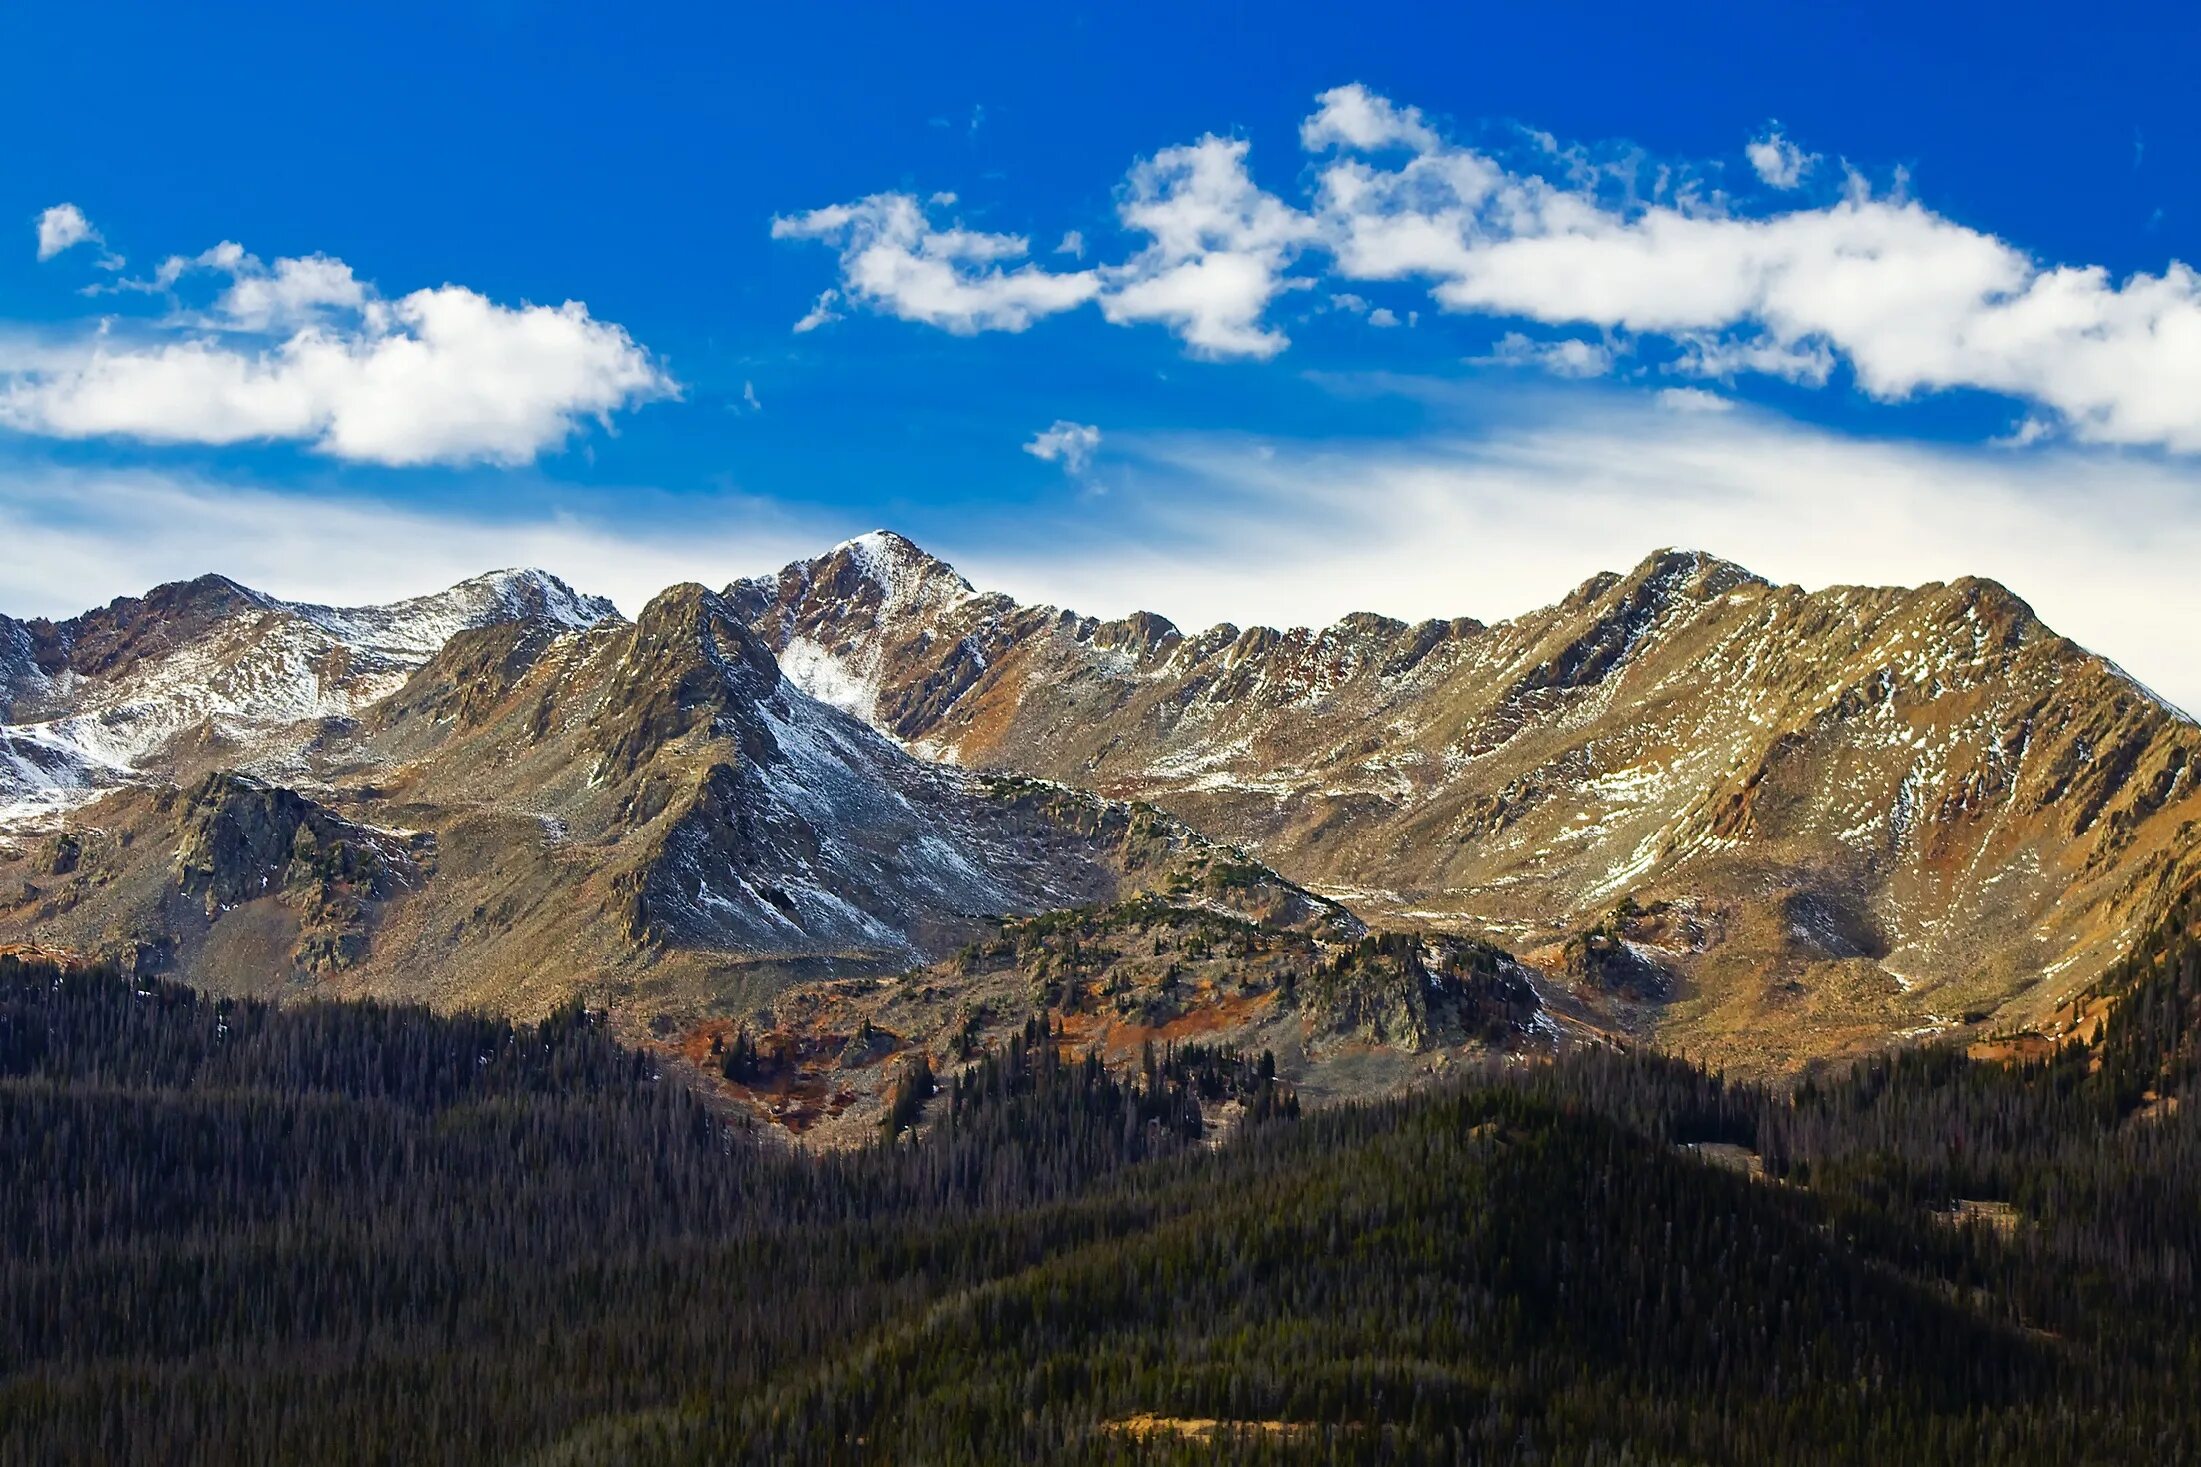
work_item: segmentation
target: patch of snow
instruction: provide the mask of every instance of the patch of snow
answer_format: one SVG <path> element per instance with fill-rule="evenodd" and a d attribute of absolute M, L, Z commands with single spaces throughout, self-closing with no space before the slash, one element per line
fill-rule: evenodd
<path fill-rule="evenodd" d="M 870 647 L 869 666 L 862 669 L 808 637 L 798 636 L 789 640 L 777 658 L 785 677 L 808 696 L 849 713 L 869 723 L 875 720 L 881 684 L 878 668 L 880 652 L 876 642 Z"/>

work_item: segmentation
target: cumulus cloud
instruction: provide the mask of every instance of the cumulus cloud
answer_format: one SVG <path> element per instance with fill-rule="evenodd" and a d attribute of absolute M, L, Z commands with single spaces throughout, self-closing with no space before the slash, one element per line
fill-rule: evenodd
<path fill-rule="evenodd" d="M 343 261 L 323 255 L 278 259 L 271 268 L 233 242 L 226 241 L 192 260 L 172 257 L 161 266 L 156 279 L 163 288 L 172 287 L 187 271 L 210 271 L 228 275 L 229 283 L 213 306 L 216 322 L 229 330 L 262 333 L 293 330 L 338 313 L 364 311 L 371 292 Z"/>
<path fill-rule="evenodd" d="M 1399 315 L 1389 307 L 1375 306 L 1370 300 L 1354 292 L 1336 291 L 1329 294 L 1328 305 L 1330 309 L 1362 317 L 1372 326 L 1379 328 L 1390 328 L 1403 324 Z"/>
<path fill-rule="evenodd" d="M 1315 154 L 1335 147 L 1367 152 L 1399 145 L 1421 153 L 1442 146 L 1437 132 L 1427 124 L 1417 107 L 1401 107 L 1357 84 L 1330 89 L 1317 98 L 1317 110 L 1302 123 L 1300 138 L 1303 150 Z"/>
<path fill-rule="evenodd" d="M 1784 136 L 1777 124 L 1769 124 L 1765 132 L 1745 145 L 1745 155 L 1760 180 L 1775 189 L 1790 190 L 1799 186 L 1806 170 L 1817 161 L 1816 155 L 1808 154 Z"/>
<path fill-rule="evenodd" d="M 1254 184 L 1246 167 L 1247 143 L 1210 135 L 1187 147 L 1167 149 L 1133 167 L 1117 212 L 1126 229 L 1148 235 L 1150 243 L 1121 266 L 1103 272 L 1102 312 L 1111 323 L 1159 322 L 1170 327 L 1197 356 L 1264 358 L 1287 346 L 1285 335 L 1260 323 L 1271 301 L 1288 286 L 1284 273 L 1295 252 L 1314 233 L 1311 220 Z"/>
<path fill-rule="evenodd" d="M 1662 337 L 1678 345 L 1683 368 L 1713 375 L 1764 371 L 1821 384 L 1841 360 L 1867 394 L 1890 401 L 1943 388 L 1979 388 L 2023 399 L 2054 413 L 2082 440 L 2201 451 L 2201 279 L 2181 263 L 2115 283 L 2101 267 L 2043 267 L 2003 240 L 1941 217 L 1908 198 L 1874 196 L 1856 184 L 1835 201 L 1754 218 L 1668 202 L 1625 207 L 1504 166 L 1475 150 L 1442 142 L 1390 167 L 1346 157 L 1324 169 L 1322 186 L 1336 225 L 1341 273 L 1369 278 L 1423 277 L 1444 308 Z"/>
<path fill-rule="evenodd" d="M 171 292 L 193 275 L 212 274 L 224 281 L 209 308 L 156 323 L 110 323 L 83 340 L 0 346 L 0 427 L 58 438 L 126 437 L 157 443 L 298 442 L 337 459 L 393 465 L 527 462 L 565 442 L 584 422 L 677 391 L 667 373 L 618 325 L 594 319 L 583 304 L 505 306 L 465 287 L 447 284 L 386 300 L 339 259 L 317 255 L 265 262 L 228 241 L 194 257 L 170 257 L 144 287 Z"/>
<path fill-rule="evenodd" d="M 102 237 L 75 203 L 62 203 L 46 208 L 36 219 L 37 259 L 43 263 L 80 244 L 102 244 Z"/>
<path fill-rule="evenodd" d="M 1111 323 L 1159 323 L 1174 332 L 1196 356 L 1270 357 L 1288 345 L 1284 334 L 1261 323 L 1272 299 L 1291 286 L 1284 273 L 1299 244 L 1312 235 L 1311 220 L 1252 183 L 1243 142 L 1210 136 L 1189 145 L 1164 150 L 1134 165 L 1119 196 L 1118 216 L 1125 230 L 1148 237 L 1145 246 L 1117 265 L 1054 272 L 1031 262 L 1025 236 L 972 230 L 934 218 L 955 199 L 944 193 L 922 202 L 910 193 L 890 193 L 773 219 L 774 238 L 818 240 L 839 250 L 842 298 L 867 309 L 961 334 L 1025 330 L 1037 319 L 1095 302 Z M 1087 245 L 1081 232 L 1071 230 L 1054 252 L 1082 259 Z M 825 296 L 797 330 L 829 319 Z"/>
<path fill-rule="evenodd" d="M 1102 439 L 1101 431 L 1094 425 L 1059 419 L 1023 445 L 1023 451 L 1045 461 L 1059 463 L 1073 477 L 1083 478 Z"/>
<path fill-rule="evenodd" d="M 1679 372 L 1724 380 L 1759 374 L 1824 387 L 1844 368 L 1857 389 L 1886 402 L 1953 388 L 2005 394 L 2078 440 L 2201 453 L 2201 275 L 2180 262 L 2117 279 L 2104 266 L 2043 263 L 2008 241 L 1935 213 L 1897 185 L 1880 193 L 1852 172 L 1836 190 L 1811 190 L 1814 160 L 1772 126 L 1749 145 L 1749 159 L 1768 191 L 1753 201 L 1706 190 L 1690 169 L 1608 165 L 1537 135 L 1511 151 L 1456 142 L 1421 112 L 1354 84 L 1323 92 L 1298 139 L 1311 160 L 1304 202 L 1288 203 L 1253 180 L 1245 140 L 1208 137 L 1135 163 L 1119 193 L 1119 219 L 1136 246 L 1121 262 L 1061 273 L 1003 263 L 1025 255 L 1025 240 L 933 223 L 910 195 L 883 195 L 774 222 L 778 235 L 825 239 L 841 248 L 841 291 L 852 303 L 955 331 L 1022 330 L 1038 318 L 1094 302 L 1110 322 L 1164 324 L 1197 356 L 1263 358 L 1289 345 L 1268 317 L 1281 294 L 1312 283 L 1414 282 L 1445 311 L 1555 327 L 1587 327 Z"/>

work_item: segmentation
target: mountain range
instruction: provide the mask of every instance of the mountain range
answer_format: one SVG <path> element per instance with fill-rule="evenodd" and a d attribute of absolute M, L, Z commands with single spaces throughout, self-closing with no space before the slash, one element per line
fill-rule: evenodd
<path fill-rule="evenodd" d="M 2194 874 L 2193 723 L 1990 581 L 1804 592 L 1698 552 L 1663 551 L 1510 622 L 1402 622 L 1360 613 L 1323 629 L 1181 629 L 1148 612 L 1109 622 L 982 591 L 902 537 L 878 531 L 763 577 L 667 590 L 631 620 L 541 571 L 505 571 L 385 608 L 288 603 L 210 575 L 59 622 L 0 620 L 0 939 L 75 949 L 233 992 L 399 996 L 534 1016 L 578 995 L 792 1129 L 854 1127 L 884 1103 L 899 1056 L 948 1060 L 1040 1008 L 1110 1052 L 1211 1034 L 1269 1046 L 1310 1098 L 1412 1085 L 1460 1052 L 1638 1037 L 1767 1074 L 1906 1037 L 2051 1026 Z"/>

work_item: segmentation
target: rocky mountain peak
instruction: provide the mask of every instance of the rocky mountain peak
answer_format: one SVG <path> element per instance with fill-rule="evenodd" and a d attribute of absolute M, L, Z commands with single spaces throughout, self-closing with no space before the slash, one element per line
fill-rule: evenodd
<path fill-rule="evenodd" d="M 896 532 L 876 530 L 840 543 L 819 558 L 792 566 L 815 596 L 834 599 L 865 608 L 905 611 L 910 608 L 951 604 L 974 595 L 972 587 L 954 568 Z"/>
<path fill-rule="evenodd" d="M 721 686 L 734 689 L 752 701 L 768 695 L 779 681 L 779 666 L 770 649 L 745 625 L 727 598 L 696 583 L 683 583 L 664 590 L 645 607 L 634 623 L 626 665 L 637 669 L 636 676 L 647 679 L 651 666 L 669 672 L 674 683 L 695 677 L 717 678 Z"/>
<path fill-rule="evenodd" d="M 476 618 L 521 621 L 539 621 L 575 629 L 584 629 L 618 617 L 617 609 L 608 598 L 583 594 L 555 574 L 536 568 L 508 568 L 469 579 L 432 598 L 475 613 Z"/>
<path fill-rule="evenodd" d="M 617 615 L 612 605 L 539 570 L 506 570 L 479 576 L 439 592 L 382 605 L 342 607 L 286 601 L 215 574 L 167 584 L 63 621 L 8 622 L 0 636 L 0 820 L 27 813 L 41 818 L 106 788 L 145 775 L 176 776 L 179 761 L 203 769 L 203 758 L 291 760 L 305 737 L 290 731 L 321 720 L 349 717 L 399 688 L 463 631 L 502 623 L 541 629 L 531 644 L 586 629 Z"/>

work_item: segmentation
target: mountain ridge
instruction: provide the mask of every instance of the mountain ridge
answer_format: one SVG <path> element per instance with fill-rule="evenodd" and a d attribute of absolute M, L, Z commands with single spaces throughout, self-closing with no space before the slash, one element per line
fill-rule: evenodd
<path fill-rule="evenodd" d="M 0 928 L 207 965 L 241 982 L 254 962 L 320 985 L 532 1010 L 579 985 L 689 1018 L 790 993 L 820 1012 L 900 1015 L 909 1005 L 848 1004 L 813 985 L 907 968 L 948 994 L 973 974 L 932 968 L 965 938 L 1013 948 L 990 1003 L 1024 990 L 1149 1014 L 1291 1012 L 1209 978 L 1171 995 L 1219 939 L 1137 907 L 1157 881 L 1196 906 L 1240 856 L 1379 924 L 1518 953 L 1537 977 L 1536 1013 L 1775 1071 L 1880 1042 L 2044 1014 L 2116 959 L 2133 925 L 2194 878 L 2193 723 L 2105 660 L 2057 635 L 2000 583 L 1971 577 L 1915 588 L 1778 586 L 1715 554 L 1670 548 L 1584 580 L 1551 606 L 1493 623 L 1351 613 L 1323 628 L 1218 625 L 1190 634 L 1153 612 L 1104 620 L 983 590 L 903 536 L 880 530 L 722 589 L 670 587 L 630 621 L 544 572 L 498 571 L 386 608 L 287 603 L 216 576 L 170 584 L 60 623 L 0 621 L 0 671 L 13 707 L 56 716 L 0 726 L 0 788 L 13 781 L 22 832 L 93 822 L 168 850 L 226 772 L 306 801 L 219 786 L 216 810 L 271 807 L 318 855 L 255 869 L 285 900 L 250 920 L 169 912 L 178 871 L 87 834 L 69 915 L 30 845 L 17 846 L 25 898 Z M 1090 911 L 1087 936 L 1055 948 L 984 924 L 1067 907 Z M 1146 869 L 1128 833 L 1167 819 L 1180 866 Z M 1270 985 L 1331 956 L 1268 937 Z M 1124 922 L 1161 960 L 1100 956 Z M 1439 970 L 1397 948 L 1385 984 Z M 953 1031 L 955 1015 L 922 1005 L 913 1022 Z"/>
<path fill-rule="evenodd" d="M 289 754 L 259 753 L 282 777 L 178 757 L 90 804 L 59 835 L 0 848 L 0 934 L 103 956 L 132 973 L 176 973 L 218 990 L 265 996 L 384 997 L 539 1015 L 581 996 L 613 1009 L 635 1038 L 673 1037 L 735 1014 L 790 1060 L 786 1083 L 822 1093 L 798 1103 L 743 1096 L 792 1131 L 825 1121 L 860 1137 L 891 1088 L 885 1057 L 912 1044 L 950 1049 L 1023 1022 L 1032 983 L 1096 985 L 1159 1026 L 1207 1004 L 1223 943 L 1272 955 L 1261 976 L 1241 972 L 1215 1005 L 1261 997 L 1263 1023 L 1327 1042 L 1394 1014 L 1402 1044 L 1465 1030 L 1452 1017 L 1481 991 L 1434 976 L 1390 958 L 1279 1008 L 1275 990 L 1365 931 L 1353 917 L 1157 811 L 1045 782 L 988 775 L 921 760 L 855 717 L 802 693 L 721 594 L 690 583 L 661 592 L 633 621 L 492 620 L 458 631 L 397 688 L 353 714 L 295 725 Z M 1020 922 L 1063 915 L 1067 949 L 1024 941 L 1031 971 L 990 963 L 992 1002 L 932 1001 L 932 979 L 903 980 Z M 900 997 L 891 1041 L 835 1029 L 848 1005 L 822 1003 L 820 983 L 837 995 Z M 1078 943 L 1081 912 L 1116 912 L 1116 927 L 1144 935 L 1137 953 Z M 1538 1006 L 1520 986 L 1504 995 L 1519 1034 Z M 1200 977 L 1163 955 L 1178 940 Z"/>
<path fill-rule="evenodd" d="M 1643 1019 L 1672 1039 L 1750 1049 L 1786 1009 L 1837 987 L 1844 1033 L 1941 1027 L 2101 971 L 2162 891 L 2187 880 L 2194 722 L 2105 660 L 2053 633 L 2013 591 L 1978 576 L 1912 588 L 1779 586 L 1705 552 L 1660 550 L 1628 572 L 1593 575 L 1552 606 L 1494 623 L 1348 616 L 1322 629 L 1219 626 L 1189 635 L 1150 613 L 1107 621 L 980 592 L 897 536 L 902 578 L 967 588 L 911 616 L 882 621 L 852 583 L 848 546 L 728 589 L 789 666 L 928 756 L 1063 780 L 1155 803 L 1379 918 L 1456 925 L 1567 965 L 1563 950 L 1631 900 L 1717 907 L 1707 946 L 1656 957 L 1676 1002 Z M 1823 942 L 1779 914 L 1800 903 L 1862 940 Z M 1771 986 L 1738 1002 L 1754 970 Z M 2074 891 L 2083 916 L 2057 911 Z"/>

